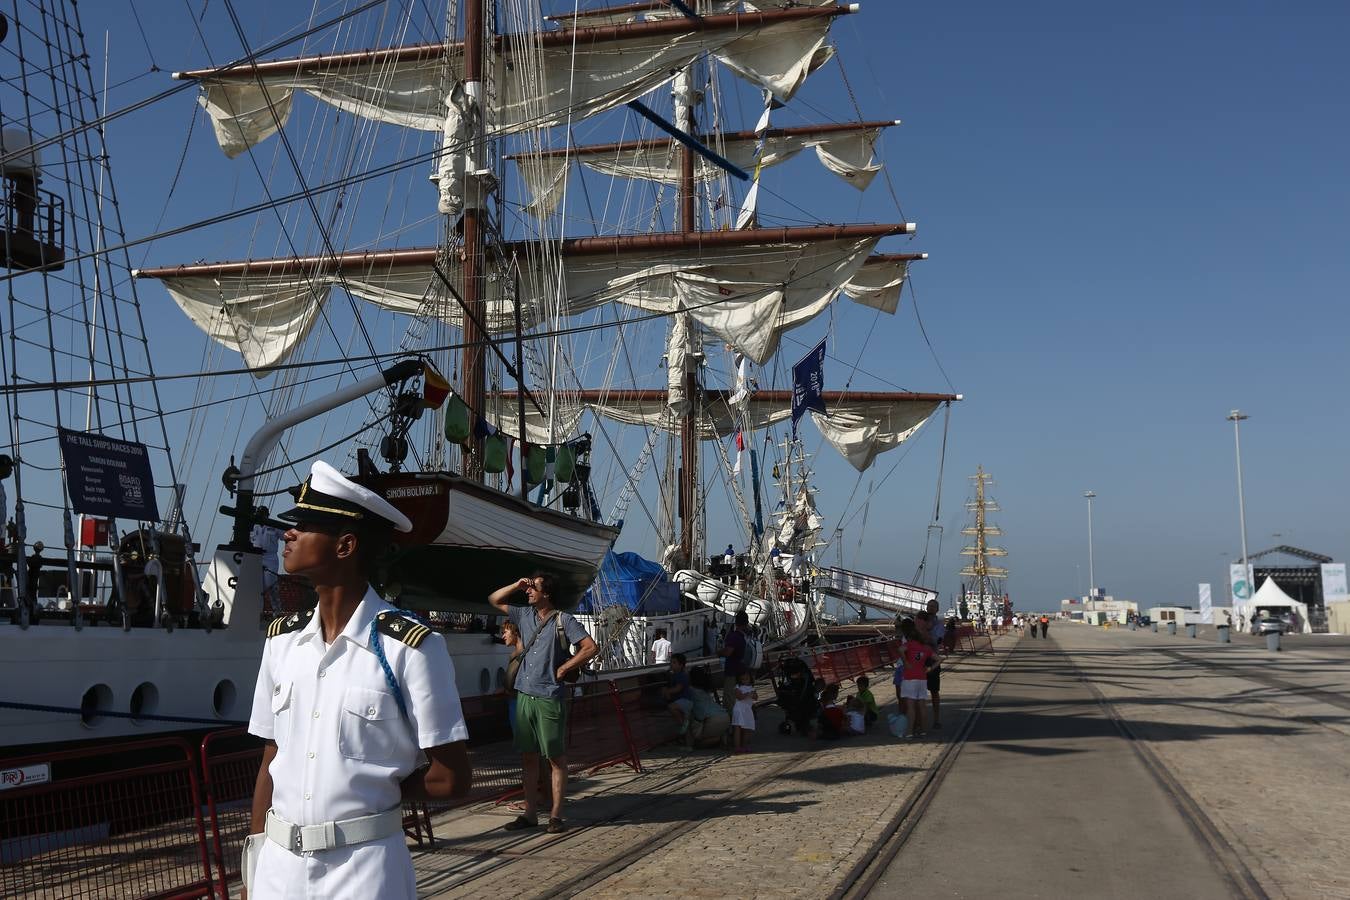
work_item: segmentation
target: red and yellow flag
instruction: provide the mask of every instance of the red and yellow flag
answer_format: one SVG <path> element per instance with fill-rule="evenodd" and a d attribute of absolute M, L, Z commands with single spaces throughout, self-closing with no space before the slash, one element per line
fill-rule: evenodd
<path fill-rule="evenodd" d="M 424 407 L 431 409 L 437 409 L 443 404 L 450 392 L 450 384 L 431 363 L 424 361 Z"/>

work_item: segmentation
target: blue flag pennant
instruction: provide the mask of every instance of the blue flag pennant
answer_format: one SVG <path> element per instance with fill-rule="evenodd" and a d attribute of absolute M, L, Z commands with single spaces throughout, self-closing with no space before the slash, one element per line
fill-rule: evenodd
<path fill-rule="evenodd" d="M 823 413 L 827 412 L 823 397 L 823 365 L 826 353 L 826 342 L 823 338 L 820 343 L 793 367 L 792 428 L 795 437 L 799 420 L 808 409 Z"/>

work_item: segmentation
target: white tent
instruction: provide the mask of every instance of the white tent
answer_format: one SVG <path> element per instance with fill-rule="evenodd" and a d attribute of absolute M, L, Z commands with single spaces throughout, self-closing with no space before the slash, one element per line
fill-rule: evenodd
<path fill-rule="evenodd" d="M 1253 596 L 1234 609 L 1234 616 L 1243 616 L 1249 624 L 1253 614 L 1262 609 L 1272 611 L 1278 616 L 1286 610 L 1297 614 L 1301 632 L 1311 633 L 1307 605 L 1292 599 L 1276 584 L 1272 578 L 1267 577 Z"/>

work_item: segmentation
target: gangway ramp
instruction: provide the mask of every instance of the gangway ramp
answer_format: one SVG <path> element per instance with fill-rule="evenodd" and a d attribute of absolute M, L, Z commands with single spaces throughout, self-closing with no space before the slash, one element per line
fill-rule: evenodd
<path fill-rule="evenodd" d="M 923 611 L 930 600 L 936 600 L 938 596 L 936 591 L 876 576 L 834 567 L 817 572 L 814 584 L 816 590 L 830 597 L 896 614 Z"/>

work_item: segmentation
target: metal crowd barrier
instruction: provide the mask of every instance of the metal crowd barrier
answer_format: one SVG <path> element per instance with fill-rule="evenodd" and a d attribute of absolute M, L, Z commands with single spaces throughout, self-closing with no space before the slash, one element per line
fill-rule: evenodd
<path fill-rule="evenodd" d="M 119 745 L 115 755 L 100 747 L 45 753 L 5 761 L 6 772 L 24 772 L 28 782 L 0 791 L 0 896 L 34 898 L 91 898 L 126 897 L 194 898 L 211 896 L 211 874 L 202 809 L 202 795 L 193 748 L 185 740 L 169 738 Z M 142 764 L 126 768 L 128 754 L 142 759 Z"/>

